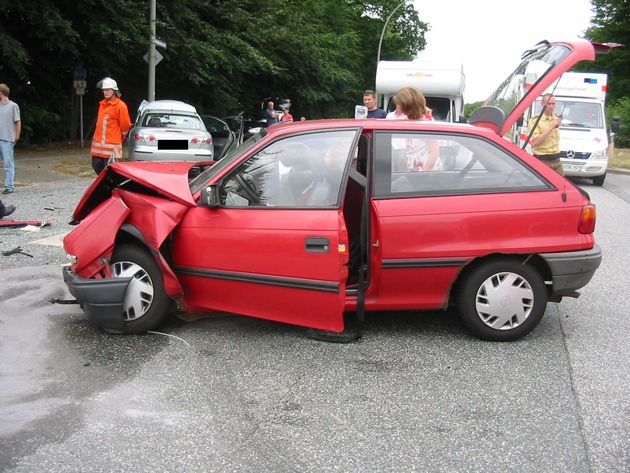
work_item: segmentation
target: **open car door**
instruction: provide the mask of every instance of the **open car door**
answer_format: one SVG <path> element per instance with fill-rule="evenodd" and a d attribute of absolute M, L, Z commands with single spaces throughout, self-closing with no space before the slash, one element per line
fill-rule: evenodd
<path fill-rule="evenodd" d="M 227 121 L 214 116 L 202 115 L 202 119 L 207 129 L 210 133 L 212 137 L 214 152 L 214 160 L 217 161 L 220 159 L 232 149 L 242 142 L 242 132 L 241 135 L 241 141 L 239 141 L 239 137 L 235 131 L 230 126 Z"/>
<path fill-rule="evenodd" d="M 201 193 L 201 206 L 188 211 L 173 236 L 174 268 L 184 289 L 187 310 L 220 310 L 335 332 L 344 331 L 343 315 L 350 246 L 342 205 L 343 192 L 359 128 L 298 134 L 280 138 L 259 148 L 207 184 Z"/>
<path fill-rule="evenodd" d="M 501 84 L 490 96 L 483 106 L 473 112 L 470 122 L 476 125 L 492 128 L 501 136 L 506 135 L 522 117 L 524 113 L 534 102 L 542 94 L 567 71 L 580 61 L 593 61 L 598 53 L 606 53 L 612 48 L 619 45 L 594 43 L 581 39 L 568 42 L 554 42 L 542 41 L 523 54 L 521 63 Z"/>

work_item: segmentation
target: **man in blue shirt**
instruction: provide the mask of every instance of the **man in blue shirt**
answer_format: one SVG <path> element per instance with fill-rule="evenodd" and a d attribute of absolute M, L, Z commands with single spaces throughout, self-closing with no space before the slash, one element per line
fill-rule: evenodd
<path fill-rule="evenodd" d="M 15 189 L 14 184 L 14 147 L 16 143 L 20 138 L 21 128 L 20 110 L 18 105 L 9 99 L 10 89 L 5 83 L 0 83 L 0 157 L 4 160 L 5 178 L 5 190 L 1 193 L 6 194 L 13 193 Z"/>
<path fill-rule="evenodd" d="M 265 113 L 266 114 L 267 126 L 269 126 L 278 123 L 278 119 L 279 115 L 274 109 L 274 102 L 269 102 L 268 105 L 267 109 Z"/>
<path fill-rule="evenodd" d="M 363 95 L 363 99 L 364 105 L 368 108 L 367 118 L 378 118 L 382 119 L 386 118 L 387 114 L 383 109 L 377 107 L 377 94 L 372 90 L 366 90 Z"/>

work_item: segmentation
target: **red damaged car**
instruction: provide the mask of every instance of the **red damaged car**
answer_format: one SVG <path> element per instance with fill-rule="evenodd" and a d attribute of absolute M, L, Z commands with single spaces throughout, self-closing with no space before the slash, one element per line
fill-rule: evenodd
<path fill-rule="evenodd" d="M 200 172 L 195 163 L 125 162 L 110 164 L 87 190 L 73 215 L 76 228 L 64 238 L 65 249 L 72 261 L 63 271 L 65 283 L 91 321 L 111 333 L 140 333 L 157 327 L 176 308 L 187 311 L 224 311 L 314 328 L 324 334 L 347 333 L 343 314 L 363 318 L 364 311 L 457 309 L 468 329 L 484 340 L 506 341 L 521 338 L 535 328 L 543 316 L 548 302 L 578 296 L 601 263 L 601 251 L 594 241 L 595 210 L 586 193 L 507 139 L 524 110 L 564 72 L 580 60 L 590 60 L 607 47 L 580 40 L 574 42 L 542 43 L 526 53 L 521 64 L 471 118 L 471 124 L 386 120 L 319 120 L 275 125 L 259 132 L 234 151 Z M 438 142 L 441 152 L 456 157 L 453 169 L 410 173 L 395 164 L 400 144 Z"/>

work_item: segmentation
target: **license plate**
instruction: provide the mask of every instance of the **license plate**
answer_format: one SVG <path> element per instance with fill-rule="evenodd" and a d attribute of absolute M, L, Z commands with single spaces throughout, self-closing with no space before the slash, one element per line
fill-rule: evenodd
<path fill-rule="evenodd" d="M 158 150 L 188 150 L 188 140 L 158 140 Z"/>
<path fill-rule="evenodd" d="M 565 171 L 580 171 L 582 167 L 583 166 L 577 165 L 564 164 L 563 167 Z"/>

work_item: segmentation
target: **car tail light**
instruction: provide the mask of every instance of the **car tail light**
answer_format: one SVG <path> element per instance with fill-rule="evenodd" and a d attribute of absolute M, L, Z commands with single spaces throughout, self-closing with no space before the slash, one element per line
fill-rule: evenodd
<path fill-rule="evenodd" d="M 204 137 L 194 137 L 193 139 L 192 137 L 191 143 L 196 145 L 201 144 L 209 145 L 212 144 L 212 139 L 208 137 L 202 138 Z"/>
<path fill-rule="evenodd" d="M 581 234 L 590 234 L 594 233 L 596 221 L 596 208 L 594 204 L 590 204 L 583 207 L 582 210 L 578 226 L 578 232 Z"/>
<path fill-rule="evenodd" d="M 139 141 L 152 142 L 156 141 L 156 139 L 154 135 L 148 134 L 137 133 L 133 135 L 133 137 L 134 141 L 138 142 Z"/>

